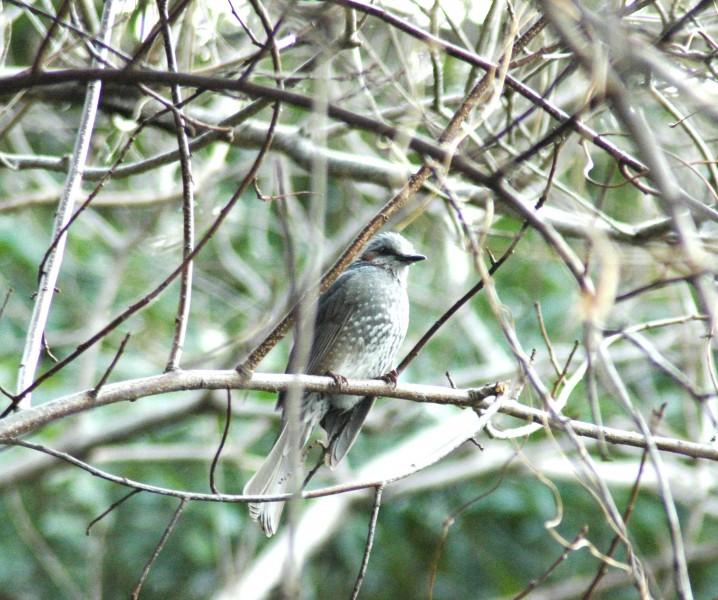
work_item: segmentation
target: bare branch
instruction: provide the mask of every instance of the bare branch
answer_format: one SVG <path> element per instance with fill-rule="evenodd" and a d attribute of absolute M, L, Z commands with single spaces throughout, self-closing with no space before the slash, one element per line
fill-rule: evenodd
<path fill-rule="evenodd" d="M 0 443 L 4 443 L 58 420 L 80 412 L 123 401 L 132 401 L 148 396 L 185 390 L 208 389 L 241 389 L 272 392 L 282 391 L 298 385 L 306 391 L 323 392 L 335 392 L 335 383 L 333 378 L 305 375 L 267 374 L 253 373 L 248 380 L 231 371 L 183 371 L 105 385 L 96 397 L 90 391 L 68 396 L 10 416 L 0 421 Z M 487 409 L 497 404 L 485 399 L 506 392 L 505 383 L 491 384 L 479 389 L 455 389 L 444 387 L 399 383 L 394 386 L 381 380 L 349 380 L 342 388 L 342 394 L 396 398 L 419 402 L 426 402 L 478 409 Z M 607 443 L 646 448 L 646 441 L 642 434 L 605 427 L 598 427 L 592 424 L 555 415 L 548 411 L 532 408 L 511 400 L 501 402 L 499 412 L 529 422 L 548 425 L 558 431 L 571 430 L 577 435 L 595 439 L 604 434 Z M 718 460 L 718 448 L 708 443 L 703 444 L 658 436 L 652 436 L 657 449 L 690 457 Z"/>
<path fill-rule="evenodd" d="M 71 217 L 76 196 L 78 195 L 89 150 L 103 82 L 98 79 L 88 81 L 83 112 L 62 198 L 56 213 L 54 230 L 57 241 L 42 270 L 38 275 L 38 289 L 18 375 L 17 389 L 20 394 L 14 402 L 23 408 L 31 407 L 31 399 L 29 394 L 22 394 L 31 384 L 34 379 L 42 348 L 46 325 L 62 262 L 67 235 L 65 225 Z M 109 43 L 118 2 L 110 0 L 104 4 L 103 18 L 99 35 L 105 45 Z M 108 52 L 104 46 L 100 51 L 100 55 L 106 60 Z M 102 64 L 95 63 L 101 71 Z M 53 27 L 46 38 L 50 37 Z"/>

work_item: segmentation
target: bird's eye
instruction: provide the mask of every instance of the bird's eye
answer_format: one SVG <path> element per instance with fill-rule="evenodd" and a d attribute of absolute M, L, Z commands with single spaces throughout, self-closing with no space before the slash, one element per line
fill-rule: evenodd
<path fill-rule="evenodd" d="M 360 258 L 363 261 L 368 262 L 372 262 L 376 257 L 380 255 L 379 251 L 367 251 L 362 254 Z"/>
<path fill-rule="evenodd" d="M 397 249 L 389 245 L 385 245 L 387 246 L 382 246 L 377 249 L 377 254 L 384 256 L 399 256 L 400 254 Z"/>
<path fill-rule="evenodd" d="M 380 257 L 385 257 L 398 256 L 396 250 L 389 246 L 380 246 L 372 250 L 365 252 L 361 257 L 362 260 L 366 262 L 372 262 L 376 259 Z"/>

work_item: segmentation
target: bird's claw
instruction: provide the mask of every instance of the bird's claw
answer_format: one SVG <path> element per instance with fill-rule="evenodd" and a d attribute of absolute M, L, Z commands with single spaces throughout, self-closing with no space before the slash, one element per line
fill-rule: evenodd
<path fill-rule="evenodd" d="M 398 381 L 399 373 L 393 368 L 391 371 L 384 375 L 378 378 L 378 379 L 383 381 L 393 387 L 396 387 Z"/>
<path fill-rule="evenodd" d="M 329 370 L 326 375 L 332 378 L 336 387 L 340 389 L 348 384 L 348 379 L 342 375 L 335 373 Z"/>

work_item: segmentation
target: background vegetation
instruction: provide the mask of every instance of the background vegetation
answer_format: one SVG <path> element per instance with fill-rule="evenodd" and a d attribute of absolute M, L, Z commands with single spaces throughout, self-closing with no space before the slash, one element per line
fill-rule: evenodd
<path fill-rule="evenodd" d="M 0 423 L 0 596 L 6 598 L 280 598 L 436 598 L 713 598 L 718 596 L 718 517 L 715 438 L 718 385 L 715 366 L 718 82 L 715 6 L 706 1 L 564 2 L 425 0 L 367 5 L 356 0 L 317 1 L 26 2 L 11 0 L 3 5 L 0 142 L 0 384 L 5 394 Z M 210 471 L 218 491 L 237 496 L 273 441 L 278 422 L 271 393 L 254 391 L 231 370 L 240 363 L 257 374 L 283 372 L 291 342 L 291 322 L 275 330 L 297 299 L 326 273 L 332 278 L 379 227 L 401 230 L 429 260 L 411 269 L 412 318 L 402 357 L 429 331 L 428 340 L 403 371 L 395 395 L 409 397 L 404 383 L 422 384 L 461 391 L 502 380 L 509 392 L 471 408 L 396 398 L 379 400 L 349 458 L 333 472 L 322 467 L 308 489 L 369 481 L 353 491 L 293 502 L 278 535 L 267 541 L 240 501 L 204 502 L 191 494 L 210 493 Z M 174 497 L 142 491 L 113 506 L 132 489 L 108 480 L 109 475 L 176 491 Z M 230 431 L 215 471 L 210 468 L 226 427 L 227 390 L 232 386 Z M 134 403 L 133 384 L 141 377 L 155 377 Z M 179 371 L 209 370 L 190 386 Z M 406 476 L 390 484 L 381 473 L 388 467 Z M 93 477 L 69 457 L 96 468 Z"/>

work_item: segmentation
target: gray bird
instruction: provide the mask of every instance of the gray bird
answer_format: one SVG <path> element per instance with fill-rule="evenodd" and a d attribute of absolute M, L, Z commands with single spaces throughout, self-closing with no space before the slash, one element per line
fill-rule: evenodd
<path fill-rule="evenodd" d="M 392 367 L 394 357 L 406 334 L 409 315 L 407 288 L 408 267 L 413 263 L 424 260 L 425 256 L 417 254 L 410 242 L 396 232 L 376 234 L 367 244 L 360 256 L 348 267 L 319 299 L 311 348 L 306 373 L 317 375 L 331 374 L 338 382 L 343 378 L 375 378 L 387 375 Z M 375 398 L 346 395 L 339 393 L 308 393 L 303 396 L 301 407 L 301 423 L 298 429 L 300 448 L 305 445 L 317 424 L 321 424 L 327 435 L 328 446 L 327 461 L 332 468 L 342 460 L 354 442 Z M 272 495 L 290 492 L 291 456 L 284 393 L 279 396 L 277 407 L 283 410 L 281 431 L 272 449 L 260 468 L 244 488 L 244 495 Z M 258 522 L 268 537 L 276 533 L 284 502 L 259 502 L 249 504 L 250 517 Z"/>

